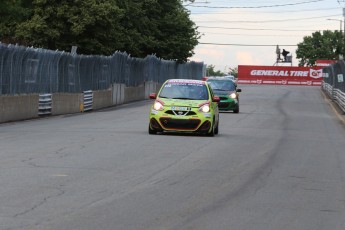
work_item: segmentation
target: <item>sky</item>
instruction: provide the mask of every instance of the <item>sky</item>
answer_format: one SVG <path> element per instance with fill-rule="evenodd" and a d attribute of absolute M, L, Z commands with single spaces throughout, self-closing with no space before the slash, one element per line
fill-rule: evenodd
<path fill-rule="evenodd" d="M 203 62 L 207 65 L 214 65 L 215 69 L 225 73 L 231 68 L 235 68 L 239 65 L 263 65 L 267 66 L 278 65 L 287 65 L 298 66 L 298 59 L 296 59 L 296 54 L 297 44 L 303 42 L 304 36 L 312 36 L 312 32 L 327 30 L 340 30 L 344 31 L 345 24 L 344 23 L 343 8 L 345 8 L 345 0 L 232 0 L 195 0 L 194 4 L 185 3 L 185 7 L 190 11 L 190 18 L 196 25 L 201 36 L 199 43 L 194 50 L 194 54 L 189 61 Z M 276 51 L 277 44 L 279 46 L 281 53 L 284 48 L 292 57 L 292 63 L 276 63 L 277 56 Z"/>

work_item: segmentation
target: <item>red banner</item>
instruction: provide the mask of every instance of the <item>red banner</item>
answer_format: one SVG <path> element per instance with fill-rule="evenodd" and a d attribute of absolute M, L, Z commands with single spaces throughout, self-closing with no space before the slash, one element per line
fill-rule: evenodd
<path fill-rule="evenodd" d="M 293 85 L 316 86 L 320 86 L 323 78 L 322 69 L 325 66 L 302 67 L 284 66 L 260 66 L 238 65 L 238 84 L 260 84 L 283 85 Z"/>
<path fill-rule="evenodd" d="M 336 60 L 316 60 L 316 66 L 321 66 L 323 67 L 328 66 L 336 62 Z"/>

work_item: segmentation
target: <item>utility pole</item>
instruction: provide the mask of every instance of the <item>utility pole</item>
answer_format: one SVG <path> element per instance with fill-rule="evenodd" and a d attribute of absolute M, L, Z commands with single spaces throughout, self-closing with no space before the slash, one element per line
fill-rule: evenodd
<path fill-rule="evenodd" d="M 344 35 L 345 33 L 345 8 L 343 8 L 343 13 L 344 21 L 343 25 L 344 23 Z"/>
<path fill-rule="evenodd" d="M 343 19 L 344 23 L 343 22 L 344 25 L 344 31 L 343 29 L 345 35 L 345 0 L 337 0 L 338 3 L 340 3 L 338 4 L 342 6 L 344 21 Z M 342 5 L 341 3 L 342 1 Z"/>
<path fill-rule="evenodd" d="M 342 6 L 343 14 L 343 19 L 344 17 L 343 21 L 342 19 L 344 27 L 343 33 L 344 31 L 343 35 L 345 38 L 345 4 L 345 0 L 337 0 L 338 4 Z M 344 53 L 343 55 L 339 55 L 339 59 L 342 60 L 343 60 L 344 56 Z"/>

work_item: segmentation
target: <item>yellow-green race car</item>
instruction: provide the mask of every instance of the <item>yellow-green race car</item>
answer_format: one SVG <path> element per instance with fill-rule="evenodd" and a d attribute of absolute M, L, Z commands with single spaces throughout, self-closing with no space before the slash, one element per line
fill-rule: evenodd
<path fill-rule="evenodd" d="M 219 132 L 219 117 L 218 102 L 220 101 L 219 97 L 215 96 L 209 85 L 205 81 L 186 79 L 170 79 L 165 82 L 157 94 L 155 93 L 150 94 L 150 98 L 155 100 L 150 110 L 149 123 L 148 130 L 149 134 L 155 134 L 159 132 L 175 132 L 192 133 L 205 134 L 209 136 L 213 136 Z"/>

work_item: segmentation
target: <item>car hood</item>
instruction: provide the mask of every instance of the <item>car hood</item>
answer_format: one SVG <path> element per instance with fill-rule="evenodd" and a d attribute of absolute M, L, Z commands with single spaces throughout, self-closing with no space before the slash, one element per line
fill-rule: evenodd
<path fill-rule="evenodd" d="M 235 93 L 235 91 L 229 91 L 217 90 L 213 90 L 214 94 L 218 96 L 226 95 L 230 95 L 231 93 Z"/>
<path fill-rule="evenodd" d="M 158 99 L 164 103 L 164 106 L 179 106 L 194 107 L 198 108 L 200 104 L 207 102 L 209 101 L 207 100 L 194 100 L 176 99 L 158 98 Z"/>

